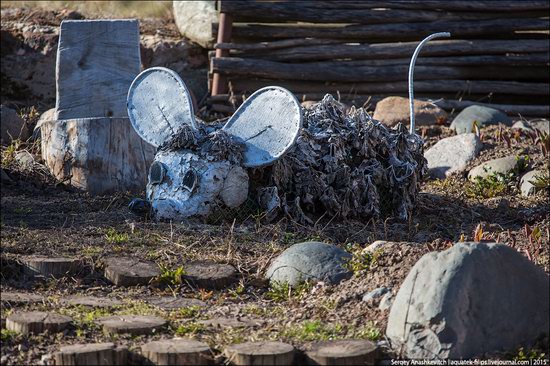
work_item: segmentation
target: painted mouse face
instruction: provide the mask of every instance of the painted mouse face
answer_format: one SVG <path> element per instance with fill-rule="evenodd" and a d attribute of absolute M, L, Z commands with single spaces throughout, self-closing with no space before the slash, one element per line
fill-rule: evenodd
<path fill-rule="evenodd" d="M 193 216 L 207 216 L 218 207 L 225 206 L 233 209 L 239 206 L 248 198 L 249 182 L 246 168 L 256 168 L 271 164 L 281 157 L 294 143 L 302 124 L 301 108 L 295 97 L 285 89 L 277 87 L 268 87 L 259 90 L 248 98 L 235 113 L 221 130 L 227 135 L 231 142 L 243 147 L 242 159 L 238 161 L 221 156 L 199 146 L 184 148 L 172 148 L 163 146 L 183 130 L 198 131 L 199 127 L 194 117 L 190 95 L 184 83 L 175 72 L 165 68 L 156 67 L 144 71 L 133 81 L 128 94 L 128 114 L 135 130 L 145 141 L 157 147 L 162 146 L 158 151 L 150 168 L 146 190 L 147 198 L 157 219 L 180 219 Z M 208 145 L 213 134 L 203 136 L 199 144 Z"/>

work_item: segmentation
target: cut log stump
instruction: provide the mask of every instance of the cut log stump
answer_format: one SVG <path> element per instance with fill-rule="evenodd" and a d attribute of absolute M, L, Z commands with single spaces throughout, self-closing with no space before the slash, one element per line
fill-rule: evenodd
<path fill-rule="evenodd" d="M 265 365 L 291 365 L 294 359 L 294 355 L 295 351 L 293 346 L 282 342 L 268 342 L 249 342 L 230 346 L 225 349 L 224 353 L 230 363 L 236 365 L 256 365 L 260 366 Z"/>
<path fill-rule="evenodd" d="M 164 340 L 149 342 L 141 347 L 143 355 L 156 365 L 210 365 L 214 364 L 213 355 L 208 345 L 198 341 L 186 339 L 177 339 Z"/>
<path fill-rule="evenodd" d="M 30 293 L 26 293 L 12 292 L 2 291 L 0 294 L 1 303 L 10 306 L 29 304 L 43 302 L 45 297 L 39 295 Z"/>
<path fill-rule="evenodd" d="M 122 305 L 122 302 L 118 300 L 104 297 L 80 296 L 73 296 L 68 298 L 62 299 L 62 302 L 71 305 L 79 305 L 93 307 L 100 307 L 102 308 L 118 306 Z"/>
<path fill-rule="evenodd" d="M 147 285 L 152 279 L 160 274 L 160 269 L 155 263 L 148 261 L 142 261 L 138 259 L 129 257 L 115 257 L 106 260 L 104 276 L 115 285 L 120 286 L 126 286 Z"/>
<path fill-rule="evenodd" d="M 54 277 L 56 278 L 74 274 L 81 268 L 80 260 L 72 258 L 59 257 L 29 256 L 22 259 L 27 273 L 31 275 L 42 275 L 46 277 Z"/>
<path fill-rule="evenodd" d="M 24 334 L 31 334 L 29 333 L 38 334 L 47 331 L 51 333 L 59 332 L 65 329 L 72 321 L 70 317 L 54 313 L 33 311 L 31 312 L 19 312 L 9 315 L 6 320 L 6 328 L 13 331 Z"/>
<path fill-rule="evenodd" d="M 312 365 L 344 365 L 348 366 L 361 365 L 371 365 L 375 364 L 375 359 L 377 348 L 375 344 L 367 340 L 360 340 L 348 339 L 346 340 L 341 340 L 321 342 L 315 343 L 311 346 L 311 350 L 307 351 L 306 355 L 308 359 L 308 363 Z"/>
<path fill-rule="evenodd" d="M 237 281 L 236 272 L 235 268 L 233 266 L 226 264 L 221 264 L 210 262 L 192 262 L 184 266 L 185 273 L 183 278 L 193 286 L 200 288 L 213 289 L 222 289 L 231 285 Z"/>
<path fill-rule="evenodd" d="M 99 365 L 126 365 L 127 361 L 128 351 L 126 347 L 117 347 L 112 343 L 94 343 L 90 344 L 78 344 L 61 347 L 60 351 L 54 354 L 55 365 L 62 366 Z"/>
<path fill-rule="evenodd" d="M 126 333 L 134 335 L 152 334 L 158 331 L 166 325 L 166 321 L 160 317 L 152 316 L 126 315 L 121 315 L 119 316 L 108 316 L 97 319 L 96 323 L 103 326 L 104 332 L 111 334 L 117 334 Z"/>
<path fill-rule="evenodd" d="M 160 308 L 164 310 L 173 310 L 195 306 L 201 307 L 205 307 L 206 303 L 200 300 L 191 298 L 185 298 L 163 297 L 152 297 L 147 299 L 146 298 L 146 302 L 150 304 Z"/>

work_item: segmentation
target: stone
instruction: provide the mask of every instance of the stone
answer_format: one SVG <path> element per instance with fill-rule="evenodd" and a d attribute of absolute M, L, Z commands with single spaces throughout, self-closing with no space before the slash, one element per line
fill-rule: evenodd
<path fill-rule="evenodd" d="M 0 295 L 0 299 L 2 303 L 13 306 L 20 305 L 38 303 L 42 302 L 46 299 L 43 296 L 31 293 L 25 293 L 6 291 L 2 291 Z"/>
<path fill-rule="evenodd" d="M 224 351 L 225 356 L 231 364 L 236 365 L 280 365 L 280 366 L 293 364 L 295 354 L 295 350 L 292 345 L 280 342 L 264 341 L 258 342 L 250 342 L 233 345 L 226 347 Z"/>
<path fill-rule="evenodd" d="M 424 157 L 427 158 L 429 173 L 433 178 L 444 179 L 451 174 L 455 172 L 460 172 L 464 171 L 468 163 L 477 157 L 481 149 L 482 144 L 479 138 L 473 133 L 468 133 L 442 139 L 424 153 Z"/>
<path fill-rule="evenodd" d="M 215 41 L 215 36 L 212 32 L 212 24 L 218 22 L 218 13 L 215 7 L 215 1 L 173 1 L 173 14 L 176 25 L 182 35 L 205 48 L 212 48 Z"/>
<path fill-rule="evenodd" d="M 543 133 L 550 134 L 550 121 L 545 119 L 536 120 L 526 121 L 521 120 L 516 122 L 512 125 L 512 128 L 524 130 L 530 132 L 534 132 L 536 129 Z"/>
<path fill-rule="evenodd" d="M 391 289 L 386 287 L 381 287 L 367 293 L 362 297 L 362 301 L 367 303 L 372 302 L 377 299 L 389 292 L 391 292 Z"/>
<path fill-rule="evenodd" d="M 198 261 L 196 262 L 191 262 L 184 265 L 184 272 L 183 279 L 192 285 L 199 288 L 214 289 L 222 289 L 231 285 L 237 281 L 237 274 L 235 268 L 228 264 L 222 264 L 210 262 L 204 262 Z"/>
<path fill-rule="evenodd" d="M 534 341 L 542 334 L 548 334 L 549 324 L 549 277 L 543 270 L 511 247 L 494 243 L 467 243 L 458 243 L 445 251 L 428 253 L 421 258 L 410 271 L 400 288 L 390 311 L 386 333 L 395 349 L 402 349 L 404 358 L 451 359 L 471 358 L 488 353 L 511 350 Z"/>
<path fill-rule="evenodd" d="M 534 183 L 539 177 L 544 177 L 544 176 L 548 177 L 548 171 L 538 170 L 531 170 L 522 176 L 520 183 L 520 188 L 522 196 L 530 196 L 536 193 L 541 188 L 537 188 Z"/>
<path fill-rule="evenodd" d="M 313 343 L 310 349 L 305 352 L 308 359 L 308 364 L 319 365 L 374 365 L 377 351 L 377 347 L 375 343 L 367 340 L 349 339 L 339 340 L 324 341 Z"/>
<path fill-rule="evenodd" d="M 145 285 L 149 284 L 152 279 L 160 275 L 160 269 L 156 263 L 148 261 L 144 261 L 130 257 L 115 257 L 106 260 L 104 276 L 115 285 L 120 286 L 130 286 Z"/>
<path fill-rule="evenodd" d="M 295 244 L 287 249 L 272 262 L 267 271 L 266 276 L 271 282 L 288 283 L 293 286 L 307 280 L 320 281 L 336 284 L 345 279 L 349 278 L 353 275 L 349 270 L 345 268 L 346 261 L 350 259 L 351 255 L 347 252 L 333 245 L 320 242 L 306 242 Z"/>
<path fill-rule="evenodd" d="M 493 125 L 501 123 L 507 126 L 511 126 L 512 122 L 511 118 L 501 111 L 487 107 L 475 105 L 466 108 L 459 113 L 452 121 L 450 128 L 456 131 L 457 134 L 464 134 L 474 132 L 474 121 L 479 128 L 490 125 Z"/>
<path fill-rule="evenodd" d="M 468 179 L 473 181 L 477 178 L 485 178 L 493 174 L 499 173 L 507 175 L 515 170 L 519 167 L 525 167 L 528 163 L 528 159 L 524 156 L 520 156 L 512 155 L 506 157 L 495 159 L 490 160 L 479 165 L 471 169 L 468 175 Z"/>
<path fill-rule="evenodd" d="M 38 334 L 47 331 L 50 333 L 61 332 L 73 321 L 70 317 L 62 315 L 56 313 L 35 311 L 29 312 L 17 312 L 9 315 L 6 319 L 6 328 L 21 334 Z"/>
<path fill-rule="evenodd" d="M 205 343 L 189 339 L 174 338 L 165 340 L 153 341 L 141 346 L 142 355 L 156 365 L 207 365 L 214 364 L 214 358 L 209 346 Z"/>
<path fill-rule="evenodd" d="M 53 356 L 56 366 L 73 365 L 118 365 L 122 366 L 127 364 L 128 350 L 126 347 L 116 347 L 114 343 L 108 342 L 104 343 L 77 344 L 61 347 L 59 352 L 56 352 Z"/>
<path fill-rule="evenodd" d="M 57 257 L 35 256 L 28 256 L 21 259 L 27 272 L 32 275 L 41 275 L 47 277 L 53 277 L 57 278 L 75 274 L 81 269 L 81 261 L 75 258 Z"/>
<path fill-rule="evenodd" d="M 176 310 L 181 308 L 196 307 L 204 307 L 208 304 L 200 300 L 192 298 L 186 298 L 164 297 L 151 297 L 145 300 L 147 303 L 155 306 L 160 308 L 164 310 Z"/>
<path fill-rule="evenodd" d="M 116 316 L 112 316 L 102 317 L 96 320 L 96 324 L 103 326 L 104 331 L 109 334 L 119 334 L 126 333 L 136 335 L 152 334 L 163 328 L 166 324 L 166 320 L 156 316 L 126 315 L 118 315 Z"/>
<path fill-rule="evenodd" d="M 124 305 L 120 300 L 115 299 L 103 297 L 83 296 L 74 296 L 68 298 L 62 299 L 61 302 L 71 305 L 79 305 L 84 306 L 105 308 L 119 306 Z"/>
<path fill-rule="evenodd" d="M 373 117 L 388 127 L 392 127 L 400 123 L 408 126 L 410 122 L 410 112 L 409 99 L 404 97 L 393 96 L 382 99 L 377 103 Z M 414 99 L 415 126 L 427 126 L 441 124 L 445 123 L 448 118 L 448 114 L 444 110 L 430 102 L 418 100 Z"/>
<path fill-rule="evenodd" d="M 26 125 L 25 121 L 19 116 L 15 110 L 8 107 L 4 105 L 0 105 L 0 133 L 1 141 L 2 145 L 9 145 L 13 141 L 19 139 L 24 141 L 28 139 L 30 135 L 29 129 Z"/>

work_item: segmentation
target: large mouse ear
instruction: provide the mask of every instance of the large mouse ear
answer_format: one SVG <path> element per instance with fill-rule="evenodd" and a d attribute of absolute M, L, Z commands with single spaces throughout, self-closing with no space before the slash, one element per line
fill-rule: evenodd
<path fill-rule="evenodd" d="M 244 167 L 258 167 L 270 164 L 282 157 L 287 150 L 294 144 L 302 124 L 301 106 L 295 96 L 289 91 L 280 87 L 270 86 L 261 89 L 252 94 L 238 109 L 223 128 L 227 132 L 245 145 L 244 160 Z"/>
<path fill-rule="evenodd" d="M 196 130 L 196 123 L 194 117 L 192 99 L 186 86 L 177 73 L 169 69 L 161 67 L 154 67 L 143 71 L 134 79 L 128 91 L 127 102 L 128 115 L 133 126 L 139 136 L 152 145 L 156 147 L 160 146 L 177 132 L 183 124 L 187 124 Z"/>

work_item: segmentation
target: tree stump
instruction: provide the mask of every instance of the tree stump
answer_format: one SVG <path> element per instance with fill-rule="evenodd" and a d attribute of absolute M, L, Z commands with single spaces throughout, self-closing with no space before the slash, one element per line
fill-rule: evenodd
<path fill-rule="evenodd" d="M 193 286 L 200 288 L 213 289 L 222 289 L 228 287 L 237 281 L 236 272 L 235 268 L 233 266 L 226 264 L 221 264 L 210 262 L 192 262 L 185 265 L 184 266 L 185 273 L 183 279 L 189 282 Z"/>
<path fill-rule="evenodd" d="M 285 343 L 279 342 L 261 341 L 263 342 L 249 342 L 230 346 L 225 349 L 224 353 L 230 363 L 236 365 L 255 365 L 259 366 L 268 365 L 291 365 L 294 359 L 294 355 L 295 351 L 293 346 Z"/>
<path fill-rule="evenodd" d="M 106 260 L 106 265 L 104 275 L 109 281 L 118 286 L 126 286 L 147 285 L 155 277 L 160 275 L 160 271 L 158 265 L 152 262 L 146 261 L 142 261 L 138 259 L 127 257 L 114 257 Z"/>
<path fill-rule="evenodd" d="M 32 333 L 37 334 L 47 331 L 51 333 L 59 332 L 65 329 L 72 321 L 70 317 L 61 315 L 56 313 L 34 311 L 32 312 L 19 312 L 9 315 L 6 320 L 6 328 L 13 331 L 24 334 L 28 334 Z"/>
<path fill-rule="evenodd" d="M 117 347 L 112 343 L 93 343 L 91 344 L 78 344 L 61 347 L 60 351 L 54 354 L 55 365 L 59 366 L 102 365 L 127 365 L 127 347 Z"/>
<path fill-rule="evenodd" d="M 74 296 L 62 300 L 62 302 L 72 305 L 79 305 L 93 307 L 99 307 L 103 308 L 110 307 L 119 306 L 123 304 L 120 300 L 103 297 L 79 296 Z"/>
<path fill-rule="evenodd" d="M 166 320 L 159 317 L 153 316 L 125 315 L 118 316 L 109 316 L 100 318 L 96 320 L 97 324 L 102 325 L 105 332 L 111 334 L 115 334 L 126 333 L 134 335 L 141 335 L 155 333 L 166 325 Z"/>
<path fill-rule="evenodd" d="M 151 297 L 147 299 L 146 298 L 146 302 L 150 304 L 160 308 L 164 310 L 174 310 L 188 307 L 197 306 L 202 307 L 206 306 L 206 303 L 200 300 L 191 298 L 158 297 Z"/>
<path fill-rule="evenodd" d="M 34 256 L 30 256 L 22 258 L 27 273 L 34 275 L 42 275 L 46 277 L 53 277 L 57 278 L 77 273 L 80 267 L 80 260 L 72 258 L 58 257 Z"/>
<path fill-rule="evenodd" d="M 156 365 L 210 365 L 214 364 L 213 356 L 209 346 L 204 343 L 187 339 L 177 339 L 164 340 L 149 342 L 141 347 L 143 355 Z"/>
<path fill-rule="evenodd" d="M 10 292 L 6 292 L 2 291 L 0 294 L 0 299 L 2 303 L 11 306 L 26 304 L 37 303 L 44 301 L 44 297 L 36 294 L 28 293 Z"/>
<path fill-rule="evenodd" d="M 344 365 L 348 366 L 359 365 L 371 365 L 375 364 L 375 359 L 377 348 L 373 342 L 366 340 L 360 340 L 348 339 L 346 340 L 341 340 L 321 342 L 315 343 L 311 346 L 311 350 L 307 351 L 306 355 L 308 359 L 308 363 L 312 365 Z"/>

